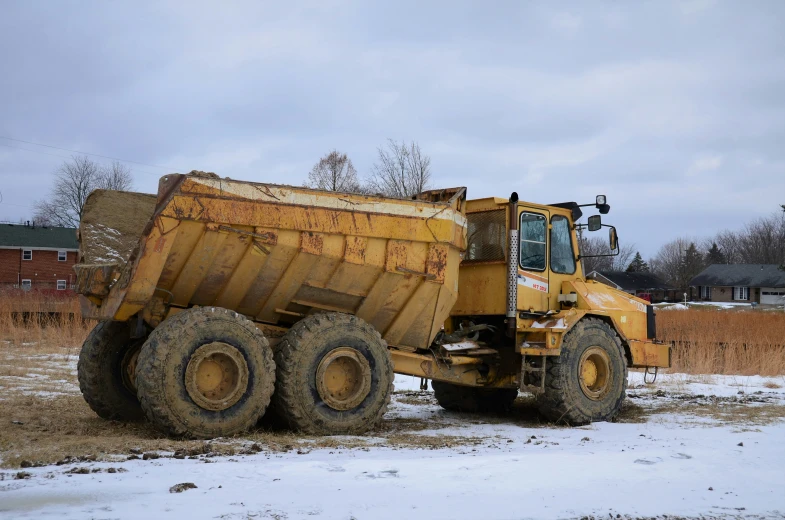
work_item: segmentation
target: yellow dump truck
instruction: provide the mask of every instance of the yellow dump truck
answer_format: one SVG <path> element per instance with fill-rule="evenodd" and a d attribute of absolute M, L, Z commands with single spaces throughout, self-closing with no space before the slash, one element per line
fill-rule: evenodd
<path fill-rule="evenodd" d="M 541 413 L 552 420 L 572 424 L 613 419 L 625 396 L 628 367 L 669 367 L 670 347 L 655 341 L 654 313 L 646 301 L 583 278 L 576 231 L 608 228 L 613 248 L 616 229 L 601 223 L 599 214 L 580 225 L 581 207 L 575 203 L 541 205 L 518 201 L 518 196 L 467 200 L 465 188 L 428 191 L 406 200 L 237 181 L 196 172 L 161 177 L 157 196 L 97 190 L 86 201 L 80 225 L 80 262 L 75 268 L 84 317 L 100 320 L 83 345 L 78 366 L 79 385 L 87 402 L 100 417 L 118 420 L 146 419 L 172 435 L 205 438 L 234 434 L 252 427 L 266 414 L 297 430 L 319 434 L 360 433 L 374 426 L 386 411 L 393 389 L 394 372 L 431 380 L 436 399 L 445 409 L 474 412 L 507 409 L 520 391 L 535 393 Z M 590 204 L 607 213 L 604 197 Z"/>

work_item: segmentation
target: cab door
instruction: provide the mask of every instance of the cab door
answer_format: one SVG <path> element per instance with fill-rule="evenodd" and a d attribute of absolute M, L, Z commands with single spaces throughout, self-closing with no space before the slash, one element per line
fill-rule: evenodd
<path fill-rule="evenodd" d="M 526 312 L 543 313 L 549 309 L 549 292 L 548 245 L 550 216 L 549 211 L 542 209 L 528 208 L 518 205 L 518 227 L 519 243 L 517 289 L 517 310 Z"/>

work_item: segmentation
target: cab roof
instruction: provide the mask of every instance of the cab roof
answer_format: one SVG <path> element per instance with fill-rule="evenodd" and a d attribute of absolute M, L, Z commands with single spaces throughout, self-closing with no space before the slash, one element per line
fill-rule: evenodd
<path fill-rule="evenodd" d="M 485 198 L 467 200 L 466 211 L 468 213 L 486 211 L 505 208 L 510 199 L 498 197 L 487 197 Z M 520 207 L 547 210 L 553 213 L 568 216 L 573 216 L 571 208 L 566 208 L 561 205 L 545 205 L 519 200 L 517 205 Z"/>

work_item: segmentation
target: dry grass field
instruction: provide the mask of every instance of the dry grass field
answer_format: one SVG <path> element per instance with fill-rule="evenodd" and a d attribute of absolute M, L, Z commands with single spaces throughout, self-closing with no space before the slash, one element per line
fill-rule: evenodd
<path fill-rule="evenodd" d="M 93 324 L 81 320 L 77 303 L 71 302 L 72 317 L 60 318 L 35 313 L 24 316 L 12 313 L 13 301 L 3 298 L 0 302 L 0 418 L 0 466 L 11 467 L 76 461 L 80 458 L 107 460 L 125 460 L 160 451 L 185 457 L 302 450 L 306 452 L 314 448 L 343 449 L 347 448 L 366 449 L 379 444 L 394 448 L 420 448 L 467 447 L 496 441 L 468 436 L 432 435 L 427 431 L 454 427 L 459 419 L 436 412 L 426 420 L 407 416 L 398 412 L 412 406 L 423 406 L 439 410 L 431 395 L 418 392 L 399 392 L 394 399 L 394 405 L 377 431 L 366 437 L 306 437 L 288 432 L 273 431 L 263 426 L 241 437 L 207 442 L 168 439 L 146 423 L 124 423 L 99 419 L 89 408 L 81 397 L 76 379 L 76 363 L 80 346 Z M 673 371 L 697 374 L 785 375 L 785 357 L 782 342 L 785 337 L 785 314 L 780 312 L 692 311 L 662 311 L 658 313 L 658 325 L 663 339 L 676 341 Z M 498 417 L 460 418 L 461 422 L 517 424 L 524 427 L 555 426 L 541 422 L 531 398 L 520 397 L 512 414 Z M 620 417 L 621 422 L 645 422 L 650 414 L 671 411 L 666 407 L 660 412 L 642 408 L 631 398 Z M 754 411 L 768 421 L 771 414 L 782 417 L 783 407 L 777 403 L 775 409 L 759 408 Z M 680 412 L 707 410 L 706 403 L 682 403 L 678 407 Z M 742 417 L 743 403 L 731 403 L 736 418 Z M 417 430 L 424 434 L 412 435 Z"/>
<path fill-rule="evenodd" d="M 785 313 L 776 311 L 748 310 L 691 309 L 687 310 L 658 310 L 656 315 L 658 339 L 674 344 L 671 372 L 680 372 L 692 374 L 715 374 L 775 376 L 785 374 Z"/>
<path fill-rule="evenodd" d="M 15 291 L 1 291 L 0 296 L 0 341 L 18 346 L 35 344 L 44 347 L 60 347 L 78 350 L 94 324 L 82 320 L 78 300 L 73 296 L 64 298 L 57 295 Z M 55 308 L 57 313 L 49 312 Z"/>

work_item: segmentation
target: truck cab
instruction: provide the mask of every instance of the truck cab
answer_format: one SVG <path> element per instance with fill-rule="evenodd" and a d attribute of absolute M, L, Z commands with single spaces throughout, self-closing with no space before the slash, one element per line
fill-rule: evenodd
<path fill-rule="evenodd" d="M 467 245 L 459 270 L 458 298 L 445 325 L 445 336 L 457 339 L 471 337 L 477 348 L 467 348 L 468 342 L 462 340 L 460 351 L 447 347 L 453 355 L 485 357 L 485 363 L 448 382 L 433 382 L 434 390 L 449 402 L 454 401 L 455 389 L 445 385 L 474 385 L 496 389 L 497 397 L 505 395 L 502 389 L 513 387 L 535 394 L 546 416 L 572 424 L 611 419 L 618 411 L 626 386 L 627 368 L 643 368 L 651 372 L 670 365 L 670 346 L 657 342 L 653 308 L 644 300 L 593 281 L 587 281 L 582 270 L 579 233 L 608 229 L 610 249 L 618 252 L 618 238 L 614 227 L 602 224 L 600 215 L 591 216 L 587 225 L 578 222 L 583 213 L 581 207 L 594 206 L 604 215 L 611 209 L 600 195 L 594 204 L 580 205 L 574 202 L 546 205 L 520 201 L 515 193 L 508 199 L 493 197 L 466 201 Z M 472 391 L 464 389 L 464 401 L 477 402 L 468 397 Z M 573 395 L 564 395 L 564 387 L 574 387 Z"/>

